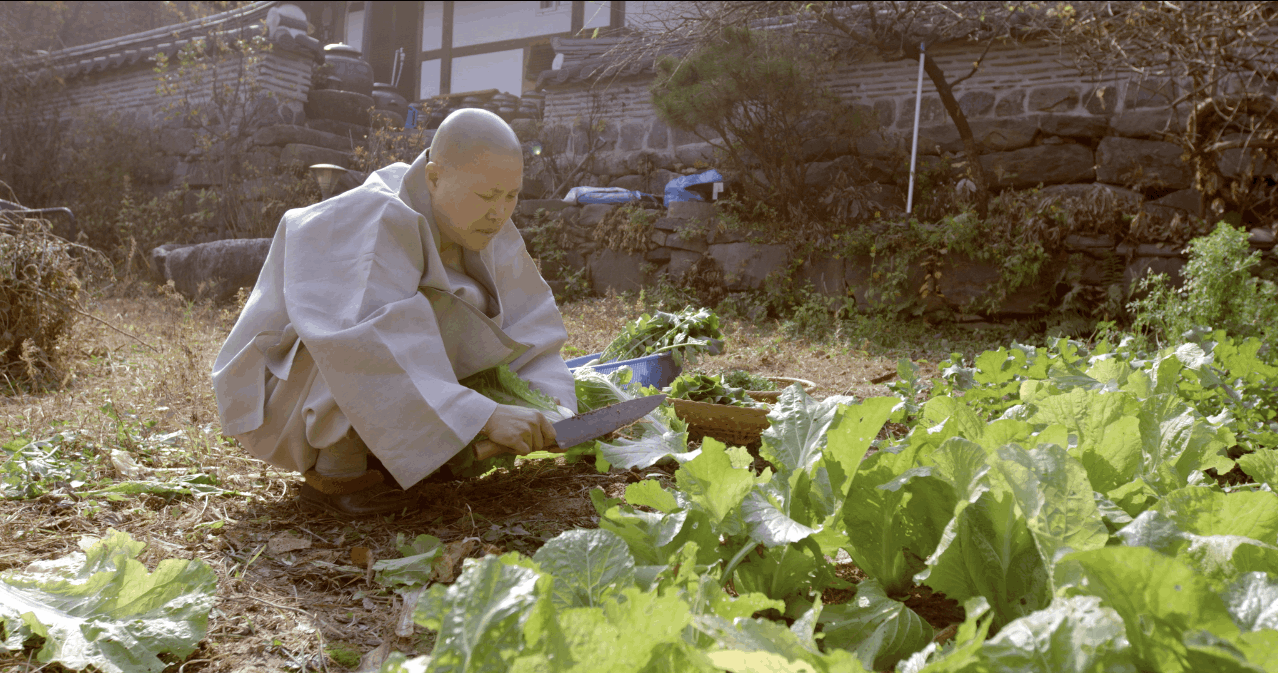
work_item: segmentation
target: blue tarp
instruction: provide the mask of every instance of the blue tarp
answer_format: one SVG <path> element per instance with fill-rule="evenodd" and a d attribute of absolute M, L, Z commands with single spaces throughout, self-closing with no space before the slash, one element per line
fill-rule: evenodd
<path fill-rule="evenodd" d="M 701 173 L 687 176 L 682 176 L 671 180 L 666 186 L 664 196 L 664 203 L 667 207 L 674 202 L 683 201 L 704 201 L 701 196 L 688 190 L 689 186 L 723 181 L 723 176 L 716 170 L 712 169 Z"/>
<path fill-rule="evenodd" d="M 563 199 L 571 203 L 584 205 L 591 204 L 620 204 L 641 201 L 647 199 L 655 202 L 658 197 L 637 191 L 620 188 L 596 187 L 573 187 Z"/>

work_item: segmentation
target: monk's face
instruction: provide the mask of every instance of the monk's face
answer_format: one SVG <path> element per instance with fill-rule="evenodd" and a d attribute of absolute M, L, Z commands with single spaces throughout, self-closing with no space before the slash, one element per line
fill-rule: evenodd
<path fill-rule="evenodd" d="M 496 152 L 482 152 L 463 165 L 454 166 L 429 163 L 426 168 L 427 186 L 432 198 L 433 214 L 443 236 L 448 240 L 470 250 L 479 251 L 487 246 L 510 217 L 517 202 L 522 182 L 522 155 Z"/>

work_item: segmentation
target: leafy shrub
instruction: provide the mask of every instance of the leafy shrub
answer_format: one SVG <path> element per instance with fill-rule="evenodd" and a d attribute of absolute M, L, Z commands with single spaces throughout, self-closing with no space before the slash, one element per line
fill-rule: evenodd
<path fill-rule="evenodd" d="M 652 226 L 658 218 L 658 211 L 642 209 L 629 203 L 609 211 L 592 232 L 592 237 L 610 249 L 625 252 L 644 252 L 654 247 L 651 236 L 653 230 Z"/>
<path fill-rule="evenodd" d="M 420 127 L 416 129 L 406 130 L 383 126 L 373 130 L 367 137 L 363 145 L 355 148 L 354 153 L 355 161 L 354 168 L 359 171 L 370 172 L 378 170 L 396 162 L 410 163 L 429 147 L 428 131 Z"/>
<path fill-rule="evenodd" d="M 1259 336 L 1269 340 L 1278 335 L 1278 284 L 1258 278 L 1253 274 L 1260 261 L 1260 253 L 1249 251 L 1248 233 L 1220 221 L 1212 234 L 1192 241 L 1189 246 L 1189 260 L 1182 271 L 1185 281 L 1181 289 L 1172 288 L 1166 274 L 1150 274 L 1141 279 L 1136 289 L 1137 295 L 1145 295 L 1128 304 L 1135 317 L 1134 328 L 1139 331 L 1148 330 L 1156 338 L 1171 340 L 1196 327 L 1207 326 L 1223 330 L 1238 337 Z"/>
<path fill-rule="evenodd" d="M 821 52 L 810 40 L 793 32 L 755 31 L 743 27 L 725 26 L 715 40 L 703 43 L 683 60 L 670 56 L 657 60 L 657 78 L 652 86 L 653 103 L 662 119 L 673 127 L 691 132 L 708 142 L 727 140 L 723 147 L 723 166 L 742 181 L 748 202 L 769 202 L 796 224 L 819 220 L 820 203 L 806 179 L 807 168 L 801 148 L 806 140 L 852 133 L 860 126 L 859 119 L 822 84 L 822 72 L 831 64 L 820 57 Z M 755 173 L 756 165 L 763 179 Z"/>

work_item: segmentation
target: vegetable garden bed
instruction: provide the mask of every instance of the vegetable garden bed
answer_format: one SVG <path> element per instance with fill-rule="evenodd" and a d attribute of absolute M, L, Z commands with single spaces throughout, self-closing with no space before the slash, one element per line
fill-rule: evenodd
<path fill-rule="evenodd" d="M 905 671 L 1274 670 L 1278 649 L 1278 506 L 1275 502 L 1278 375 L 1273 354 L 1262 344 L 1209 335 L 1159 354 L 1059 341 L 1046 348 L 1010 346 L 939 366 L 931 388 L 911 362 L 902 363 L 890 397 L 816 399 L 791 389 L 775 405 L 757 460 L 744 450 L 709 441 L 662 453 L 657 441 L 634 458 L 673 457 L 654 465 L 599 473 L 591 462 L 522 461 L 479 478 L 421 487 L 431 506 L 406 515 L 351 523 L 297 512 L 291 476 L 264 468 L 206 426 L 212 410 L 204 375 L 229 320 L 199 307 L 132 300 L 110 303 L 108 316 L 156 345 L 152 352 L 116 336 L 82 335 L 86 358 L 67 392 L 9 398 L 1 408 L 13 432 L 0 478 L 0 577 L 26 576 L 29 562 L 68 559 L 86 534 L 114 552 L 94 562 L 142 569 L 130 577 L 160 586 L 180 567 L 192 577 L 166 598 L 197 607 L 214 598 L 203 629 L 142 670 L 343 670 L 393 651 L 430 656 L 402 664 L 409 670 L 855 671 L 864 669 Z M 825 373 L 859 366 L 866 380 L 884 371 L 885 363 L 812 355 L 818 345 L 794 346 L 734 325 L 729 367 L 799 374 L 837 393 L 857 382 Z M 9 619 L 5 635 L 27 641 L 0 658 L 0 668 L 38 670 L 43 644 Z M 610 336 L 576 342 L 580 354 L 599 351 Z M 571 324 L 597 323 L 592 303 Z M 141 552 L 106 531 L 127 531 Z M 216 578 L 210 594 L 200 563 Z"/>

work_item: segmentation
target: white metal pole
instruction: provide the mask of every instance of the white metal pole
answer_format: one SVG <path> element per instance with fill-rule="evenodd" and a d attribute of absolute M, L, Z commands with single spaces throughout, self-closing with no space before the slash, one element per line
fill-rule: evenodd
<path fill-rule="evenodd" d="M 917 153 L 918 149 L 919 127 L 921 107 L 921 97 L 924 71 L 925 43 L 921 43 L 917 81 L 916 100 L 914 115 L 912 152 L 911 153 L 909 186 L 907 200 L 907 215 L 912 214 L 913 194 L 915 182 Z"/>

